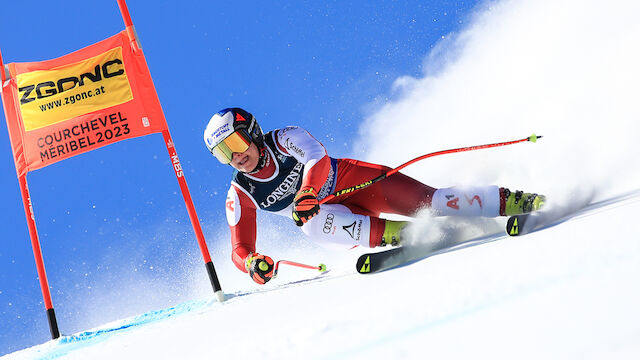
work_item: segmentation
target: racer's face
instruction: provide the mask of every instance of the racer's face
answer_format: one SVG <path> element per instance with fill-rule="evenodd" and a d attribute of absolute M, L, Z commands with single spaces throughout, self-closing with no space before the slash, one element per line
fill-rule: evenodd
<path fill-rule="evenodd" d="M 256 168 L 258 164 L 259 160 L 259 152 L 257 146 L 252 142 L 249 147 L 246 151 L 241 153 L 235 152 L 233 153 L 233 157 L 230 165 L 239 171 L 246 173 L 250 172 Z"/>

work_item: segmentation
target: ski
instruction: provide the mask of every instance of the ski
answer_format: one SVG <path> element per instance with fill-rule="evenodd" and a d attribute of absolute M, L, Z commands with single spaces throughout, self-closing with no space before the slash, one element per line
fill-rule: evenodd
<path fill-rule="evenodd" d="M 530 213 L 510 216 L 506 223 L 505 230 L 507 234 L 512 237 L 525 235 L 534 232 L 554 226 L 564 222 L 581 214 L 588 210 L 600 207 L 605 205 L 608 201 L 597 202 L 599 203 L 586 204 L 582 204 L 578 207 L 566 209 L 561 209 L 543 210 Z"/>
<path fill-rule="evenodd" d="M 572 203 L 570 207 L 563 207 L 549 208 L 527 214 L 515 215 L 508 218 L 505 229 L 507 235 L 512 236 L 521 236 L 557 225 L 575 217 L 583 216 L 586 212 L 619 202 L 632 200 L 640 195 L 640 191 L 634 191 L 623 194 L 607 199 L 596 202 L 590 203 L 590 197 L 581 201 Z"/>
<path fill-rule="evenodd" d="M 391 249 L 378 252 L 364 254 L 359 257 L 356 263 L 356 269 L 358 273 L 363 274 L 375 273 L 402 263 L 406 260 L 405 252 L 405 248 L 401 247 L 396 247 Z"/>
<path fill-rule="evenodd" d="M 508 218 L 505 229 L 508 236 L 519 236 L 524 235 L 531 232 L 535 230 L 537 224 L 540 217 L 539 214 L 523 214 L 519 215 L 515 215 Z"/>
<path fill-rule="evenodd" d="M 507 237 L 502 231 L 497 233 L 489 234 L 465 240 L 460 240 L 447 246 L 436 248 L 432 246 L 401 246 L 382 251 L 362 254 L 356 262 L 356 271 L 361 274 L 370 274 L 384 271 L 416 262 L 437 255 L 495 241 Z"/>
<path fill-rule="evenodd" d="M 570 211 L 560 212 L 556 211 L 552 212 L 546 211 L 540 211 L 526 214 L 515 215 L 508 218 L 505 228 L 506 234 L 512 237 L 525 235 L 534 232 L 556 225 L 569 219 L 577 215 L 576 211 Z"/>
<path fill-rule="evenodd" d="M 504 238 L 504 233 L 496 233 L 462 241 L 454 245 L 439 249 L 429 249 L 417 247 L 396 247 L 389 249 L 360 255 L 356 262 L 356 271 L 361 274 L 370 274 L 379 272 L 400 266 L 409 263 L 436 255 L 468 247 L 482 244 Z M 542 212 L 532 213 L 512 216 L 508 218 L 505 228 L 506 234 L 512 237 L 517 236 L 521 236 L 553 225 L 563 221 L 572 216 L 558 216 L 558 214 Z"/>

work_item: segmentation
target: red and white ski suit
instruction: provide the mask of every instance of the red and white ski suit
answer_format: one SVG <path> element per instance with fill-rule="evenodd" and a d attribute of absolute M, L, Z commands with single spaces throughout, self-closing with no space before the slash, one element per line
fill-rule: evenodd
<path fill-rule="evenodd" d="M 293 197 L 300 188 L 311 187 L 317 190 L 319 200 L 338 190 L 366 182 L 390 170 L 389 167 L 351 159 L 333 159 L 328 156 L 324 146 L 303 129 L 298 127 L 288 127 L 265 134 L 265 146 L 266 166 L 253 174 L 244 174 L 236 171 L 227 196 L 226 205 L 227 219 L 231 230 L 232 260 L 239 270 L 246 272 L 245 260 L 248 255 L 256 252 L 256 211 L 259 207 L 291 218 Z M 413 216 L 420 208 L 429 207 L 438 215 L 498 216 L 500 209 L 500 197 L 498 187 L 494 186 L 461 189 L 451 188 L 437 190 L 401 173 L 397 173 L 366 188 L 337 197 L 320 206 L 320 212 L 301 227 L 303 232 L 314 240 L 325 244 L 332 243 L 348 248 L 358 245 L 373 247 L 380 245 L 385 223 L 379 216 L 383 213 Z"/>

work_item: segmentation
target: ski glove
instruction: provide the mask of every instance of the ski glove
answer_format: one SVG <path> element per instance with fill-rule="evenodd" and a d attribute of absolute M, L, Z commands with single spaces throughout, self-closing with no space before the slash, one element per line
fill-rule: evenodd
<path fill-rule="evenodd" d="M 292 218 L 297 226 L 301 226 L 313 217 L 319 213 L 320 207 L 315 190 L 311 187 L 305 187 L 298 192 L 294 198 L 294 205 L 292 213 Z"/>
<path fill-rule="evenodd" d="M 272 259 L 268 256 L 263 255 L 256 253 L 248 255 L 246 259 L 245 264 L 247 270 L 252 279 L 257 283 L 262 285 L 269 281 L 273 277 L 274 263 Z"/>

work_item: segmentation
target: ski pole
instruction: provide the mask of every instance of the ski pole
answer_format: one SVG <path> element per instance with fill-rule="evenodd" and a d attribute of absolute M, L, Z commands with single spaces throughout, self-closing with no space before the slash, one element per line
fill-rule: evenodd
<path fill-rule="evenodd" d="M 291 261 L 285 260 L 281 260 L 277 261 L 274 267 L 273 276 L 271 277 L 276 278 L 280 263 L 287 265 L 303 268 L 308 269 L 317 270 L 321 272 L 325 272 L 327 271 L 326 266 L 325 264 L 320 264 L 317 266 L 308 265 Z"/>
<path fill-rule="evenodd" d="M 390 176 L 398 172 L 409 165 L 424 159 L 441 155 L 453 153 L 470 151 L 483 149 L 510 145 L 528 141 L 536 143 L 537 139 L 543 137 L 532 134 L 531 136 L 522 139 L 504 142 L 472 146 L 446 150 L 439 151 L 423 155 L 407 162 L 375 178 L 360 184 L 334 192 L 323 199 L 318 203 L 323 204 L 339 196 L 350 193 L 365 188 Z"/>

